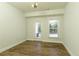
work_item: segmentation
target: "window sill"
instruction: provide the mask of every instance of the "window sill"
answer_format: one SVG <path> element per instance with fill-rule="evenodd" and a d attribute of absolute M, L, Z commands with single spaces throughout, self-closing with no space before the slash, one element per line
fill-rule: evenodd
<path fill-rule="evenodd" d="M 49 34 L 49 38 L 58 38 L 58 35 L 56 34 Z"/>

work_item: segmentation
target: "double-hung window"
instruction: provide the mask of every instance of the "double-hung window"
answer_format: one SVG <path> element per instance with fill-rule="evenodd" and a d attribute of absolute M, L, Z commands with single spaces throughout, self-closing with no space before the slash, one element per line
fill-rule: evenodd
<path fill-rule="evenodd" d="M 59 24 L 58 20 L 49 20 L 48 27 L 49 25 L 49 37 L 58 37 L 58 22 Z"/>
<path fill-rule="evenodd" d="M 36 38 L 40 38 L 41 36 L 41 26 L 39 22 L 36 22 L 35 25 L 35 36 Z"/>

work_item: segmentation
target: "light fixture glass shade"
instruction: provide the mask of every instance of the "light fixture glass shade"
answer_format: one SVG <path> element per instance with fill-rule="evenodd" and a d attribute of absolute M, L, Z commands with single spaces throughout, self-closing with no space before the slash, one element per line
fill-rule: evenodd
<path fill-rule="evenodd" d="M 38 3 L 34 2 L 36 3 L 32 4 L 33 9 L 34 8 L 37 8 L 38 7 Z"/>

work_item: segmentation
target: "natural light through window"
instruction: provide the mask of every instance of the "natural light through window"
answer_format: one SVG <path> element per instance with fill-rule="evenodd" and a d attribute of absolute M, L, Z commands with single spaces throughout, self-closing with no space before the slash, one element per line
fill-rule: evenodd
<path fill-rule="evenodd" d="M 35 36 L 36 38 L 40 38 L 41 36 L 41 26 L 39 22 L 36 22 L 35 25 Z"/>
<path fill-rule="evenodd" d="M 58 20 L 49 20 L 49 37 L 58 37 Z"/>

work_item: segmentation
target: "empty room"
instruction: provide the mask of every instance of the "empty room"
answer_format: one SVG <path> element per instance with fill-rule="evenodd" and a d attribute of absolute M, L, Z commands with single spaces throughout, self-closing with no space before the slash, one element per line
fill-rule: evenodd
<path fill-rule="evenodd" d="M 0 56 L 79 56 L 79 2 L 0 2 Z"/>

